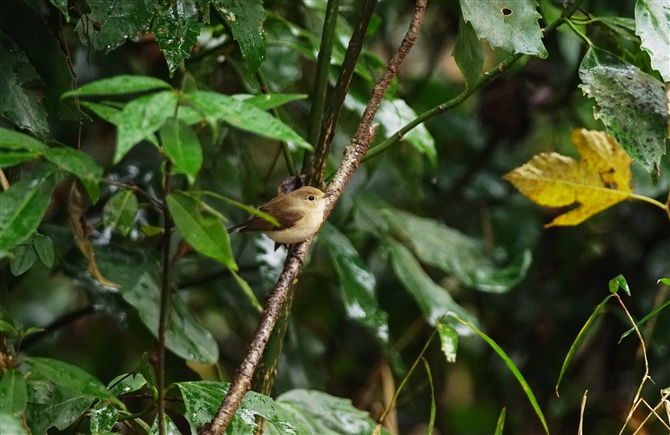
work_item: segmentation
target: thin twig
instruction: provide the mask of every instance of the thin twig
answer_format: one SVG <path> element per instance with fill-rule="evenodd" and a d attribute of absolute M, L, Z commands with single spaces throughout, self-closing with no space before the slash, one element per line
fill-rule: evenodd
<path fill-rule="evenodd" d="M 198 429 L 199 435 L 221 435 L 227 428 L 244 396 L 250 387 L 254 371 L 262 355 L 265 345 L 280 314 L 282 305 L 286 299 L 289 287 L 293 285 L 300 270 L 307 251 L 313 241 L 313 237 L 292 247 L 293 255 L 287 256 L 283 270 L 273 291 L 269 296 L 246 355 L 238 369 L 222 404 L 211 422 L 205 424 Z M 391 81 L 416 40 L 424 15 L 427 0 L 417 0 L 416 9 L 410 27 L 397 52 L 393 57 L 375 88 L 361 120 L 357 131 L 333 180 L 327 190 L 330 196 L 324 216 L 325 220 L 368 149 L 375 130 L 370 124 Z"/>
<path fill-rule="evenodd" d="M 159 435 L 165 435 L 165 341 L 171 309 L 171 284 L 170 237 L 172 226 L 172 219 L 166 202 L 163 208 L 164 227 L 162 273 L 162 286 L 160 308 L 158 336 L 157 365 L 158 414 L 158 419 Z M 166 199 L 170 193 L 170 187 L 172 164 L 171 160 L 167 160 L 166 165 L 164 185 L 164 193 Z"/>
<path fill-rule="evenodd" d="M 649 372 L 649 366 L 647 356 L 645 343 L 639 330 L 637 327 L 636 323 L 626 308 L 618 293 L 614 293 L 614 295 L 618 300 L 623 309 L 633 326 L 640 341 L 642 354 L 643 356 L 645 368 L 645 372 L 640 385 L 636 393 L 630 410 L 623 426 L 619 433 L 619 435 L 623 433 L 639 404 L 639 400 L 642 389 L 647 380 L 650 379 Z"/>
<path fill-rule="evenodd" d="M 579 424 L 578 435 L 583 435 L 583 420 L 585 409 L 587 397 L 588 390 L 586 390 L 583 396 L 581 404 L 580 417 Z"/>

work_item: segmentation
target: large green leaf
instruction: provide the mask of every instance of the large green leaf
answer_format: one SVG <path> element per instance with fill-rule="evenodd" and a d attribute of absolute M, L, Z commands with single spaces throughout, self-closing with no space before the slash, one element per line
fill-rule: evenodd
<path fill-rule="evenodd" d="M 666 82 L 670 81 L 670 6 L 667 1 L 649 0 L 636 0 L 635 13 L 636 32 L 640 37 L 642 41 L 641 47 L 650 54 L 651 62 L 653 68 L 658 71 Z"/>
<path fill-rule="evenodd" d="M 312 146 L 288 126 L 256 106 L 219 93 L 199 91 L 185 96 L 190 101 L 212 121 L 224 121 L 237 128 L 255 133 L 265 137 L 292 142 L 302 148 L 312 150 Z"/>
<path fill-rule="evenodd" d="M 324 243 L 329 253 L 338 276 L 340 289 L 348 316 L 373 330 L 378 338 L 384 342 L 388 342 L 389 338 L 388 321 L 388 314 L 379 307 L 375 294 L 376 281 L 374 275 L 367 270 L 365 264 L 349 240 L 338 229 L 326 221 L 319 231 L 319 240 Z"/>
<path fill-rule="evenodd" d="M 91 45 L 97 50 L 111 51 L 124 43 L 127 38 L 134 38 L 142 31 L 148 28 L 157 6 L 157 0 L 86 0 L 91 12 L 82 16 L 75 29 L 83 43 Z"/>
<path fill-rule="evenodd" d="M 116 228 L 126 237 L 133 226 L 138 209 L 138 203 L 137 198 L 132 190 L 123 190 L 114 194 L 105 205 L 104 210 L 104 215 L 103 219 L 105 226 Z"/>
<path fill-rule="evenodd" d="M 580 65 L 579 74 L 583 83 L 580 87 L 586 95 L 596 100 L 600 108 L 593 113 L 596 119 L 601 118 L 609 135 L 613 136 L 632 159 L 637 161 L 656 179 L 660 171 L 659 167 L 661 157 L 665 152 L 668 133 L 668 123 L 667 100 L 662 83 L 634 66 L 625 62 L 608 51 L 596 48 L 589 48 Z"/>
<path fill-rule="evenodd" d="M 4 373 L 2 378 L 0 381 L 0 409 L 7 412 L 12 415 L 17 416 L 24 412 L 27 402 L 27 398 L 26 381 L 22 374 L 15 369 L 9 369 Z"/>
<path fill-rule="evenodd" d="M 68 92 L 62 95 L 62 99 L 76 95 L 113 95 L 140 92 L 158 89 L 171 89 L 170 85 L 164 81 L 153 77 L 145 76 L 120 75 L 111 78 L 103 79 L 90 83 Z"/>
<path fill-rule="evenodd" d="M 31 366 L 32 370 L 55 385 L 67 390 L 75 392 L 81 395 L 108 401 L 112 402 L 123 408 L 126 406 L 115 396 L 109 392 L 105 386 L 96 378 L 80 368 L 62 361 L 48 358 L 27 358 L 25 362 Z"/>
<path fill-rule="evenodd" d="M 474 323 L 478 321 L 462 307 L 455 302 L 447 290 L 436 283 L 428 276 L 411 252 L 402 244 L 392 239 L 386 239 L 385 246 L 389 252 L 392 267 L 396 275 L 404 287 L 412 296 L 420 308 L 428 322 L 435 326 L 444 315 L 450 313 Z M 451 322 L 456 326 L 457 322 Z"/>
<path fill-rule="evenodd" d="M 41 137 L 47 136 L 49 129 L 47 121 L 47 114 L 42 101 L 44 84 L 24 52 L 11 38 L 0 32 L 0 57 L 2 61 L 0 65 L 0 115 L 13 123 L 22 129 L 26 129 Z"/>
<path fill-rule="evenodd" d="M 297 389 L 281 394 L 275 401 L 290 409 L 303 420 L 310 425 L 313 431 L 304 433 L 323 434 L 369 435 L 373 433 L 377 424 L 368 413 L 355 408 L 350 399 L 339 398 L 320 391 Z M 383 427 L 381 434 L 390 434 Z"/>
<path fill-rule="evenodd" d="M 156 259 L 143 251 L 138 250 L 104 249 L 95 249 L 96 261 L 103 275 L 120 286 L 122 298 L 138 311 L 141 319 L 153 335 L 157 337 L 160 311 L 160 299 L 161 289 L 159 284 L 160 264 Z M 172 308 L 166 336 L 166 345 L 168 349 L 184 359 L 212 364 L 218 360 L 218 346 L 212 335 L 197 322 L 179 294 L 173 294 L 172 301 Z"/>
<path fill-rule="evenodd" d="M 66 147 L 51 147 L 43 151 L 44 157 L 48 160 L 66 171 L 71 173 L 79 178 L 90 197 L 93 203 L 98 202 L 100 190 L 99 184 L 103 174 L 103 168 L 92 160 L 88 155 L 80 151 Z"/>
<path fill-rule="evenodd" d="M 96 398 L 87 394 L 83 394 L 72 389 L 67 389 L 59 386 L 53 387 L 48 384 L 41 381 L 38 383 L 28 381 L 29 400 L 25 415 L 27 423 L 33 435 L 47 435 L 47 429 L 54 426 L 62 431 L 82 416 Z M 34 390 L 31 395 L 31 385 L 40 384 L 39 390 Z"/>
<path fill-rule="evenodd" d="M 99 185 L 103 172 L 102 167 L 96 163 L 87 155 L 83 152 L 66 147 L 49 147 L 34 138 L 21 133 L 2 128 L 0 128 L 0 148 L 25 151 L 32 153 L 38 153 L 44 156 L 48 160 L 66 171 L 71 173 L 79 178 L 89 194 L 93 202 L 97 202 L 99 195 Z"/>
<path fill-rule="evenodd" d="M 108 122 L 117 126 L 121 123 L 122 115 L 122 110 L 106 104 L 102 104 L 85 101 L 81 101 L 81 105 L 89 109 L 95 113 L 101 118 Z M 157 147 L 160 147 L 156 136 L 153 132 L 143 138 Z M 180 109 L 184 108 L 180 105 Z"/>
<path fill-rule="evenodd" d="M 301 420 L 296 418 L 282 406 L 269 397 L 249 390 L 245 396 L 226 432 L 229 435 L 241 435 L 253 433 L 257 426 L 253 416 L 257 415 L 261 416 L 266 420 L 266 424 L 271 424 L 278 434 L 307 434 L 311 433 Z M 226 383 L 200 381 L 202 382 L 183 382 L 177 383 L 182 395 L 186 409 L 186 415 L 190 422 L 196 427 L 210 421 L 221 404 L 230 385 Z"/>
<path fill-rule="evenodd" d="M 167 2 L 166 6 L 160 7 L 154 17 L 153 30 L 160 49 L 163 53 L 167 61 L 169 72 L 174 72 L 182 61 L 190 56 L 192 49 L 195 45 L 201 29 L 204 24 L 209 21 L 209 0 L 182 0 L 178 2 Z"/>
<path fill-rule="evenodd" d="M 193 184 L 203 162 L 202 146 L 198 137 L 194 130 L 185 122 L 176 117 L 168 120 L 160 130 L 161 142 L 164 148 L 166 154 L 174 164 L 175 173 L 184 173 L 188 178 L 190 184 Z"/>
<path fill-rule="evenodd" d="M 56 169 L 44 169 L 36 173 L 34 177 L 22 179 L 0 194 L 0 252 L 0 256 L 4 255 L 11 249 L 29 238 L 36 230 L 49 204 L 51 193 L 59 179 Z"/>
<path fill-rule="evenodd" d="M 537 11 L 537 3 L 533 0 L 491 0 L 487 1 L 475 0 L 460 0 L 461 8 L 464 21 L 471 23 L 479 39 L 486 39 L 491 47 L 500 48 L 512 54 L 527 54 L 537 56 L 544 59 L 548 54 L 542 42 L 542 33 L 538 21 L 541 16 Z"/>
<path fill-rule="evenodd" d="M 203 254 L 221 262 L 234 271 L 239 270 L 231 251 L 230 242 L 227 231 L 222 222 L 220 217 L 210 212 L 208 207 L 197 198 L 182 192 L 177 192 L 167 197 L 167 203 L 176 226 L 184 238 L 194 249 Z"/>
<path fill-rule="evenodd" d="M 458 31 L 458 38 L 452 54 L 460 70 L 466 85 L 469 90 L 475 85 L 482 73 L 484 61 L 487 57 L 482 47 L 482 43 L 477 36 L 471 23 L 463 21 L 461 16 Z"/>
<path fill-rule="evenodd" d="M 164 123 L 171 117 L 176 115 L 178 96 L 174 91 L 163 91 L 158 93 L 141 97 L 132 101 L 125 106 L 122 112 L 118 126 L 118 138 L 117 147 L 114 158 L 114 163 L 118 163 L 133 146 L 155 131 L 161 128 Z"/>
<path fill-rule="evenodd" d="M 26 54 L 44 84 L 44 97 L 43 102 L 48 114 L 60 119 L 79 120 L 86 117 L 77 106 L 74 101 L 63 101 L 59 98 L 63 93 L 73 89 L 75 77 L 70 67 L 70 59 L 62 49 L 60 41 L 54 36 L 54 32 L 31 2 L 16 0 L 2 0 L 2 11 L 0 15 L 0 27 L 4 33 L 16 42 Z M 3 65 L 5 60 L 3 55 Z"/>
<path fill-rule="evenodd" d="M 0 148 L 0 168 L 4 168 L 9 167 L 28 161 L 41 157 L 39 153 L 30 151 L 8 151 L 4 149 Z"/>
<path fill-rule="evenodd" d="M 254 74 L 265 59 L 265 55 L 266 43 L 262 28 L 265 17 L 265 13 L 262 0 L 214 0 L 214 6 L 220 11 L 231 26 L 233 36 L 238 43 L 243 57 L 246 59 L 248 68 L 250 74 Z"/>
<path fill-rule="evenodd" d="M 526 251 L 505 268 L 496 268 L 491 260 L 484 254 L 482 246 L 471 238 L 432 219 L 421 218 L 411 214 L 397 210 L 384 210 L 383 215 L 421 261 L 426 264 L 437 267 L 445 272 L 453 275 L 464 284 L 482 291 L 498 293 L 508 291 L 523 279 L 531 263 L 531 256 L 530 251 Z"/>

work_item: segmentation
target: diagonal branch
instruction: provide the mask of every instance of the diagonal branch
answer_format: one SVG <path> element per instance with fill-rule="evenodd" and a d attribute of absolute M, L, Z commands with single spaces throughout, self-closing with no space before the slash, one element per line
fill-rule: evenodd
<path fill-rule="evenodd" d="M 225 431 L 244 396 L 251 386 L 252 376 L 261 357 L 266 343 L 278 318 L 290 287 L 295 283 L 307 251 L 313 241 L 313 237 L 292 247 L 293 255 L 287 256 L 282 273 L 275 287 L 269 296 L 246 355 L 235 375 L 225 399 L 212 420 L 198 429 L 199 435 L 221 435 Z M 374 138 L 374 128 L 371 124 L 381 101 L 391 81 L 408 53 L 416 41 L 424 16 L 427 0 L 417 0 L 415 12 L 408 31 L 398 50 L 389 63 L 386 70 L 375 87 L 351 144 L 347 148 L 342 162 L 327 190 L 331 194 L 323 220 L 328 217 L 337 200 L 367 151 L 371 142 Z"/>

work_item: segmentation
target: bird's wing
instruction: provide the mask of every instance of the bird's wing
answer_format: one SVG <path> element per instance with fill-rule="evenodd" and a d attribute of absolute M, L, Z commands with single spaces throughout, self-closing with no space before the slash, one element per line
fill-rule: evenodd
<path fill-rule="evenodd" d="M 303 212 L 294 208 L 283 209 L 281 213 L 274 213 L 268 207 L 261 207 L 259 210 L 263 211 L 275 217 L 280 224 L 279 228 L 270 222 L 257 216 L 254 216 L 242 224 L 228 230 L 229 232 L 234 231 L 246 232 L 247 231 L 276 231 L 291 228 L 304 216 Z"/>

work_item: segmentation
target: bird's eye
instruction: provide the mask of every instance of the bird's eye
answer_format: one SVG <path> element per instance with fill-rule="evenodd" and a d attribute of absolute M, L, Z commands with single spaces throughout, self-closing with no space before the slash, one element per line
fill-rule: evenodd
<path fill-rule="evenodd" d="M 308 200 L 313 201 L 315 200 L 315 197 L 314 196 L 310 196 L 309 195 Z"/>

